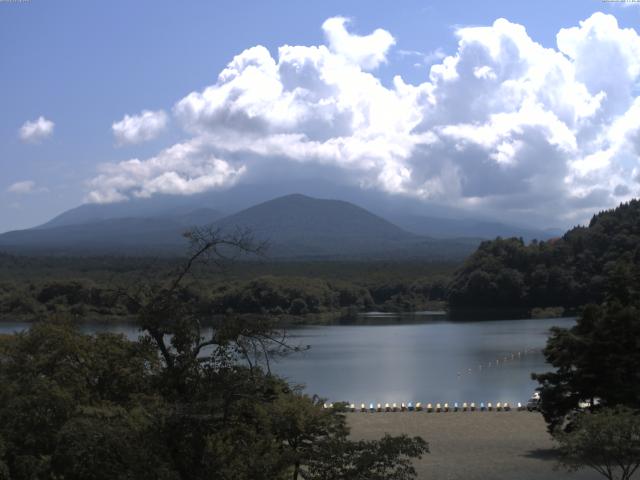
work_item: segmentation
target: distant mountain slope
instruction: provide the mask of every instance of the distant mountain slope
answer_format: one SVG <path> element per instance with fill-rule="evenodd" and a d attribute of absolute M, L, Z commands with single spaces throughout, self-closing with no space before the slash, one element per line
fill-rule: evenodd
<path fill-rule="evenodd" d="M 474 241 L 444 241 L 425 238 L 408 232 L 360 207 L 344 201 L 317 199 L 297 194 L 282 197 L 257 205 L 225 218 L 215 224 L 224 229 L 249 228 L 258 239 L 269 241 L 268 255 L 274 257 L 334 258 L 341 257 L 361 258 L 366 257 L 404 257 L 461 258 L 468 254 L 478 242 Z"/>
<path fill-rule="evenodd" d="M 113 218 L 68 225 L 59 220 L 35 229 L 10 232 L 0 236 L 0 248 L 10 251 L 34 251 L 54 253 L 110 253 L 129 254 L 182 253 L 187 245 L 181 235 L 187 226 L 210 224 L 227 231 L 239 228 L 249 228 L 256 238 L 269 242 L 268 256 L 275 258 L 327 259 L 332 258 L 401 258 L 462 259 L 477 246 L 478 240 L 435 240 L 410 233 L 358 206 L 340 200 L 321 200 L 295 194 L 264 202 L 217 221 L 215 211 L 208 209 L 194 210 L 185 214 L 172 213 L 163 217 L 143 218 Z"/>
<path fill-rule="evenodd" d="M 499 222 L 485 221 L 480 220 L 411 215 L 390 216 L 391 221 L 407 231 L 417 234 L 437 238 L 459 238 L 464 237 L 488 239 L 499 237 L 522 237 L 526 242 L 534 239 L 545 240 L 562 235 L 562 231 L 553 229 L 543 230 L 520 227 Z"/>
<path fill-rule="evenodd" d="M 271 245 L 270 253 L 276 255 L 330 255 L 339 252 L 349 253 L 382 252 L 392 249 L 396 250 L 419 241 L 419 237 L 405 231 L 385 220 L 355 205 L 343 201 L 314 199 L 303 195 L 295 194 L 268 201 L 223 219 L 215 224 L 226 229 L 238 227 L 249 228 L 257 238 L 269 241 Z"/>
<path fill-rule="evenodd" d="M 129 218 L 119 218 L 73 225 L 67 225 L 49 228 L 41 228 L 8 232 L 0 236 L 0 248 L 12 252 L 66 254 L 139 254 L 170 253 L 185 248 L 186 244 L 180 233 L 186 229 L 180 223 L 161 219 Z"/>
<path fill-rule="evenodd" d="M 203 221 L 207 223 L 220 219 L 224 214 L 217 210 L 207 207 L 206 203 L 194 204 L 191 199 L 173 196 L 162 196 L 154 199 L 138 199 L 134 201 L 109 204 L 85 204 L 67 211 L 35 228 L 50 228 L 99 222 L 105 220 L 109 220 L 133 218 L 164 218 L 183 223 L 189 223 L 193 218 L 198 222 Z"/>
<path fill-rule="evenodd" d="M 154 254 L 158 253 L 171 254 L 184 250 L 187 244 L 182 234 L 191 227 L 212 224 L 222 216 L 219 212 L 206 207 L 181 214 L 173 212 L 157 217 L 112 218 L 101 220 L 86 221 L 78 224 L 52 223 L 32 229 L 8 232 L 0 236 L 0 249 L 12 251 L 64 254 L 88 254 L 92 253 L 123 254 Z"/>

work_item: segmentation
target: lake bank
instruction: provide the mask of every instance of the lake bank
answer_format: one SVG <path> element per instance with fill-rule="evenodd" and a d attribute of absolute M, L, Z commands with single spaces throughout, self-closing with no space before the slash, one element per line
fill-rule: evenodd
<path fill-rule="evenodd" d="M 421 436 L 429 443 L 431 452 L 415 462 L 419 480 L 514 480 L 558 480 L 562 479 L 593 480 L 600 478 L 595 472 L 585 470 L 570 474 L 562 470 L 554 471 L 556 462 L 553 450 L 554 444 L 546 429 L 546 425 L 541 415 L 537 413 L 511 411 L 507 412 L 467 412 L 431 413 L 421 412 L 371 413 L 347 413 L 352 438 L 370 440 L 378 438 L 386 433 L 397 435 Z"/>

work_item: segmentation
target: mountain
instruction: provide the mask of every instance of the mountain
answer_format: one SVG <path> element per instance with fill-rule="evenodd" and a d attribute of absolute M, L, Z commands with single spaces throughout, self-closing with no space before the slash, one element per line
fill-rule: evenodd
<path fill-rule="evenodd" d="M 207 203 L 194 203 L 192 198 L 163 195 L 156 198 L 142 199 L 137 199 L 133 201 L 108 204 L 85 204 L 62 213 L 46 223 L 35 228 L 43 229 L 98 222 L 106 220 L 111 220 L 133 218 L 162 218 L 181 223 L 190 223 L 191 219 L 208 222 L 217 220 L 224 215 L 218 210 L 207 206 Z"/>
<path fill-rule="evenodd" d="M 171 212 L 164 215 L 153 217 L 131 217 L 94 220 L 87 219 L 80 223 L 68 223 L 64 221 L 53 221 L 35 228 L 10 232 L 0 235 L 0 249 L 16 252 L 66 254 L 129 254 L 133 255 L 158 254 L 173 254 L 184 250 L 187 244 L 182 235 L 185 231 L 194 226 L 211 224 L 222 217 L 221 213 L 209 208 L 202 208 L 182 213 Z"/>
<path fill-rule="evenodd" d="M 413 215 L 401 215 L 389 217 L 395 224 L 412 233 L 438 238 L 456 238 L 465 237 L 486 239 L 515 237 L 522 237 L 525 241 L 538 240 L 545 240 L 563 235 L 562 231 L 553 229 L 542 230 L 517 226 L 493 221 L 453 218 Z"/>
<path fill-rule="evenodd" d="M 311 180 L 299 179 L 295 181 L 252 184 L 240 184 L 227 189 L 211 191 L 188 196 L 170 195 L 155 195 L 149 198 L 134 198 L 125 202 L 106 204 L 86 204 L 66 211 L 40 227 L 47 228 L 121 218 L 154 218 L 168 215 L 179 216 L 203 208 L 210 208 L 227 215 L 236 213 L 261 203 L 296 192 L 315 198 L 334 198 L 358 205 L 411 233 L 437 238 L 449 238 L 462 237 L 491 239 L 497 236 L 508 237 L 522 237 L 526 240 L 548 238 L 559 235 L 559 231 L 548 232 L 527 226 L 522 226 L 502 218 L 483 217 L 444 205 L 424 201 L 408 196 L 386 194 L 375 190 L 337 184 L 333 181 L 318 179 Z M 528 218 L 533 222 L 537 219 Z"/>
<path fill-rule="evenodd" d="M 189 226 L 209 224 L 228 232 L 238 228 L 249 228 L 257 240 L 269 242 L 268 256 L 275 258 L 303 258 L 307 259 L 350 258 L 405 258 L 462 259 L 477 246 L 477 240 L 444 240 L 428 238 L 411 233 L 368 211 L 351 203 L 337 200 L 324 200 L 296 194 L 267 201 L 218 220 L 216 211 L 205 207 L 178 214 L 175 210 L 162 216 L 93 219 L 77 216 L 78 210 L 34 229 L 10 232 L 0 235 L 0 248 L 10 251 L 57 253 L 179 254 L 185 250 L 186 242 L 180 235 Z"/>
<path fill-rule="evenodd" d="M 341 257 L 386 256 L 401 257 L 448 256 L 448 252 L 457 257 L 463 252 L 469 252 L 469 242 L 453 242 L 450 246 L 441 241 L 422 237 L 408 232 L 380 217 L 360 207 L 346 201 L 317 199 L 298 194 L 294 194 L 268 201 L 242 211 L 221 220 L 215 225 L 227 230 L 238 227 L 250 229 L 258 239 L 269 241 L 269 255 L 276 257 Z"/>

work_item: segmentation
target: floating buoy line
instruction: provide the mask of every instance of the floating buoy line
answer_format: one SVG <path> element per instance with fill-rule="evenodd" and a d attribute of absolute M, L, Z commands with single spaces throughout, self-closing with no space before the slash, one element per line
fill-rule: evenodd
<path fill-rule="evenodd" d="M 352 412 L 372 413 L 395 412 L 418 412 L 423 411 L 427 413 L 469 412 L 493 412 L 507 412 L 512 410 L 523 411 L 528 410 L 521 402 L 517 402 L 514 406 L 507 402 L 485 403 L 481 401 L 478 405 L 474 402 L 459 404 L 457 401 L 451 404 L 447 403 L 428 403 L 424 404 L 420 402 L 415 403 L 415 405 L 411 402 L 403 403 L 380 403 L 374 404 L 370 402 L 368 406 L 362 402 L 359 407 L 352 403 L 347 405 L 347 411 Z M 326 403 L 322 406 L 326 409 L 330 409 L 334 408 L 334 403 Z"/>
<path fill-rule="evenodd" d="M 423 411 L 430 413 L 465 412 L 474 412 L 495 411 L 497 412 L 514 410 L 519 411 L 523 411 L 527 410 L 526 406 L 520 402 L 518 402 L 512 406 L 509 402 L 483 402 L 477 403 L 473 402 L 453 403 L 426 403 L 418 402 L 414 404 L 412 402 L 404 403 L 370 403 L 368 404 L 362 403 L 358 406 L 354 403 L 346 403 L 347 411 L 354 412 L 372 413 L 381 412 L 404 412 Z M 469 368 L 465 371 L 458 371 L 457 376 L 459 379 L 469 375 L 501 367 L 507 363 L 523 359 L 527 355 L 542 353 L 543 349 L 539 348 L 528 348 L 526 349 L 509 353 L 486 363 L 482 363 L 473 368 Z M 333 408 L 333 403 L 324 403 L 324 409 Z"/>
<path fill-rule="evenodd" d="M 523 359 L 526 355 L 542 353 L 543 349 L 537 348 L 528 348 L 520 351 L 507 353 L 508 354 L 486 363 L 481 363 L 474 367 L 471 367 L 465 370 L 457 372 L 457 377 L 461 378 L 467 375 L 471 375 L 475 373 L 480 373 L 489 369 L 501 367 L 507 363 Z"/>

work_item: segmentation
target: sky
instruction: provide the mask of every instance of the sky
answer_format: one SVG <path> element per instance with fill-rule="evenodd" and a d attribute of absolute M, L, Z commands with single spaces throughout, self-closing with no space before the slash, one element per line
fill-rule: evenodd
<path fill-rule="evenodd" d="M 34 226 L 84 202 L 120 202 L 162 194 L 187 195 L 244 184 L 318 177 L 389 195 L 396 195 L 492 217 L 557 227 L 582 223 L 594 213 L 639 195 L 640 181 L 640 3 L 590 1 L 328 1 L 108 1 L 0 1 L 0 232 Z"/>

